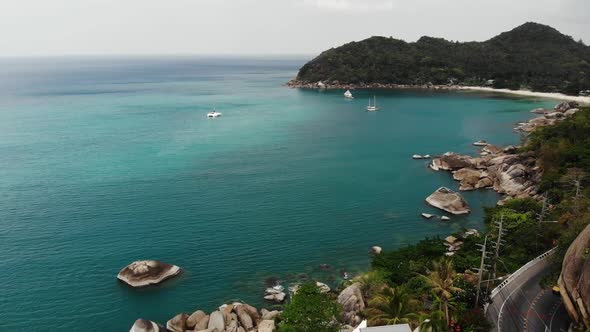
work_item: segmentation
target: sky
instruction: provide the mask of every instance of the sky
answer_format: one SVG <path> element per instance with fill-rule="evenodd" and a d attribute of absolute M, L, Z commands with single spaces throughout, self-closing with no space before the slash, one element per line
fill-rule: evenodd
<path fill-rule="evenodd" d="M 550 25 L 564 33 L 590 44 L 590 0 L 0 0 L 0 56 L 88 55 L 315 55 L 326 49 L 373 36 L 391 36 L 413 42 L 423 35 L 461 41 L 483 41 L 528 21 Z"/>

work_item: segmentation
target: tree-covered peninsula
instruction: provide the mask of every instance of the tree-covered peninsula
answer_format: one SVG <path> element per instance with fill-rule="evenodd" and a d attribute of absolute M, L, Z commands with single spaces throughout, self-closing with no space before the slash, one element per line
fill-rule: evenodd
<path fill-rule="evenodd" d="M 559 92 L 577 95 L 580 91 L 590 89 L 590 47 L 548 26 L 530 22 L 483 42 L 459 42 L 425 36 L 414 42 L 408 42 L 390 37 L 373 37 L 357 42 L 353 42 L 325 51 L 300 69 L 297 78 L 297 82 L 335 82 L 360 86 L 374 83 L 389 84 L 422 85 L 431 83 L 436 85 L 457 84 L 482 86 L 490 85 L 496 88 L 529 89 L 536 91 Z"/>

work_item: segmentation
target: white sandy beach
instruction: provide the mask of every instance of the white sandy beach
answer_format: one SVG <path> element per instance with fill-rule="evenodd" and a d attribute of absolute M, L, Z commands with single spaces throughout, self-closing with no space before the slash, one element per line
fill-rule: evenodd
<path fill-rule="evenodd" d="M 590 96 L 571 96 L 559 93 L 554 93 L 536 92 L 525 90 L 493 89 L 495 88 L 485 87 L 466 86 L 464 87 L 460 87 L 459 90 L 464 90 L 479 91 L 495 93 L 503 93 L 523 96 L 530 97 L 536 97 L 552 99 L 561 100 L 575 101 L 583 104 L 590 105 Z"/>

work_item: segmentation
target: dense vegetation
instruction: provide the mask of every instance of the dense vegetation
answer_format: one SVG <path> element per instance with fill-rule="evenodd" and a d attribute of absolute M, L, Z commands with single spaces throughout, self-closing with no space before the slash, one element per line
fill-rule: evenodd
<path fill-rule="evenodd" d="M 582 90 L 590 89 L 590 48 L 581 41 L 577 41 L 548 26 L 535 23 L 527 23 L 484 42 L 454 42 L 439 38 L 423 37 L 416 42 L 409 43 L 402 40 L 383 37 L 372 37 L 359 42 L 353 42 L 325 51 L 300 69 L 297 79 L 301 81 L 312 82 L 322 81 L 346 83 L 447 84 L 451 82 L 469 85 L 484 85 L 489 80 L 494 80 L 493 87 L 514 89 L 527 88 L 538 91 L 559 91 L 576 95 Z"/>
<path fill-rule="evenodd" d="M 328 294 L 322 293 L 315 283 L 311 282 L 302 285 L 294 296 L 289 304 L 285 306 L 284 310 L 281 316 L 281 321 L 279 328 L 279 332 L 336 332 L 340 331 L 340 325 L 335 318 L 339 316 L 340 308 Z"/>

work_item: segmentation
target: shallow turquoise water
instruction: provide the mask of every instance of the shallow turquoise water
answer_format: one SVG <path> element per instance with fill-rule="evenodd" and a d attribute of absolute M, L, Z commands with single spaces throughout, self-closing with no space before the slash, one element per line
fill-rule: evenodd
<path fill-rule="evenodd" d="M 518 143 L 519 137 L 512 133 L 513 123 L 530 117 L 529 109 L 552 105 L 556 102 L 464 93 L 441 93 L 414 91 L 357 91 L 355 101 L 343 100 L 341 91 L 303 91 L 281 87 L 306 59 L 78 58 L 0 59 L 0 281 L 2 296 L 0 303 L 0 332 L 44 329 L 125 331 L 139 316 L 162 322 L 181 311 L 209 310 L 227 300 L 239 298 L 260 306 L 266 277 L 292 278 L 302 272 L 334 285 L 339 282 L 339 270 L 360 271 L 368 266 L 367 248 L 377 244 L 390 249 L 428 236 L 448 234 L 462 227 L 481 227 L 481 206 L 493 204 L 498 197 L 490 190 L 464 193 L 475 212 L 446 224 L 422 220 L 420 212 L 437 212 L 423 203 L 424 198 L 441 185 L 458 188 L 448 174 L 429 171 L 425 161 L 410 160 L 411 154 L 438 154 L 451 150 L 464 153 L 476 152 L 470 143 L 481 138 L 497 144 Z M 135 259 L 157 258 L 184 267 L 185 274 L 158 287 L 133 291 L 115 281 L 118 270 Z M 382 110 L 376 114 L 363 112 L 369 96 L 376 95 Z M 214 104 L 224 117 L 211 121 L 204 117 Z M 334 267 L 329 271 L 318 271 L 323 262 Z"/>

